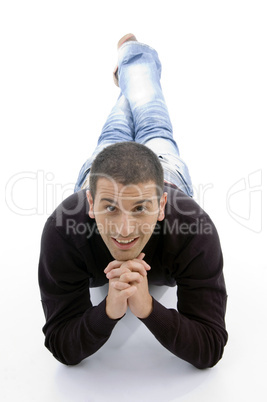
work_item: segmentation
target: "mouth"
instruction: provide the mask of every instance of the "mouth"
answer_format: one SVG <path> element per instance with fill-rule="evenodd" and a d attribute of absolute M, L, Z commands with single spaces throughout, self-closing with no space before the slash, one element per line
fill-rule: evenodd
<path fill-rule="evenodd" d="M 127 250 L 133 247 L 137 242 L 139 238 L 137 237 L 138 238 L 134 238 L 125 240 L 112 238 L 112 239 L 114 243 L 119 249 L 123 250 Z"/>

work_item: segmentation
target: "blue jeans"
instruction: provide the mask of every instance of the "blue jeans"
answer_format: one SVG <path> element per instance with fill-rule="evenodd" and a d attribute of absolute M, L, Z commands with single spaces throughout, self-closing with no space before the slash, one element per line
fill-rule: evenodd
<path fill-rule="evenodd" d="M 80 190 L 89 174 L 91 165 L 96 155 L 104 148 L 117 142 L 130 141 L 134 141 L 145 145 L 154 151 L 160 159 L 164 170 L 164 179 L 174 184 L 192 198 L 193 192 L 191 180 L 187 166 L 180 157 L 179 150 L 177 145 L 173 137 L 173 132 L 170 119 L 163 95 L 160 83 L 161 71 L 161 65 L 156 51 L 147 45 L 132 41 L 124 43 L 119 50 L 118 59 L 118 75 L 121 92 L 118 99 L 109 116 L 103 128 L 95 150 L 89 159 L 85 162 L 80 171 L 77 182 L 75 186 L 75 192 Z"/>

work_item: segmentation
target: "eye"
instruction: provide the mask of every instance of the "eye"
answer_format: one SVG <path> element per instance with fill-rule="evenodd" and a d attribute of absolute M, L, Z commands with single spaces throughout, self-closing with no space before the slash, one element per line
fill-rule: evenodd
<path fill-rule="evenodd" d="M 108 205 L 106 208 L 107 211 L 110 212 L 115 212 L 116 211 L 116 207 L 113 205 Z"/>
<path fill-rule="evenodd" d="M 144 205 L 140 205 L 136 207 L 134 211 L 136 213 L 141 213 L 146 211 L 146 207 Z"/>

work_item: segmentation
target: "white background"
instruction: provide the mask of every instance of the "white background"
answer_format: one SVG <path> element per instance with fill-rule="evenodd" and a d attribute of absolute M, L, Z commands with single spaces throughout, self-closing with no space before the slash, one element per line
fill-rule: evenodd
<path fill-rule="evenodd" d="M 4 1 L 0 3 L 1 211 L 1 336 L 0 400 L 5 401 L 80 401 L 84 402 L 115 401 L 252 401 L 264 401 L 266 396 L 266 309 L 267 305 L 266 216 L 263 207 L 266 203 L 266 119 L 267 101 L 266 58 L 267 18 L 266 1 L 173 1 L 57 1 Z M 41 331 L 44 321 L 37 280 L 37 271 L 41 233 L 45 220 L 62 199 L 71 193 L 81 165 L 93 150 L 104 122 L 119 93 L 112 80 L 112 71 L 116 61 L 116 45 L 121 36 L 132 31 L 139 40 L 157 48 L 163 66 L 162 85 L 181 155 L 188 163 L 195 188 L 196 199 L 212 217 L 219 231 L 225 260 L 225 275 L 229 297 L 226 320 L 229 337 L 223 359 L 212 369 L 201 371 L 178 359 L 162 347 L 138 320 L 129 315 L 117 325 L 109 341 L 99 352 L 75 367 L 66 367 L 57 362 L 43 345 L 44 337 Z M 175 306 L 174 288 L 158 299 L 168 307 Z M 105 295 L 94 291 L 95 302 Z"/>

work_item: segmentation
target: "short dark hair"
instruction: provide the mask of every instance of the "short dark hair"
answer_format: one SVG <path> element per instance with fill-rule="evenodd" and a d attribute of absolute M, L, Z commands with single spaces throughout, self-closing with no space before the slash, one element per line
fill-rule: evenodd
<path fill-rule="evenodd" d="M 160 198 L 163 193 L 164 179 L 163 169 L 157 155 L 149 148 L 139 143 L 133 142 L 118 142 L 105 148 L 95 157 L 90 170 L 89 186 L 91 194 L 94 200 L 96 192 L 97 180 L 102 177 L 107 177 L 112 179 L 121 184 L 126 185 L 144 183 L 151 181 L 155 182 L 156 186 L 157 196 Z"/>

